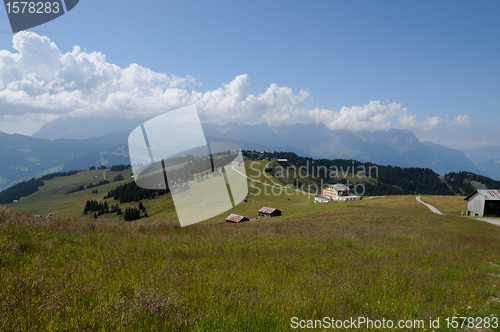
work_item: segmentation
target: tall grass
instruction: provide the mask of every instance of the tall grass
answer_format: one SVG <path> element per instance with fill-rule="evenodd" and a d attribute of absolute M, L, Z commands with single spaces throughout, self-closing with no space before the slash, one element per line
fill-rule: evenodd
<path fill-rule="evenodd" d="M 290 318 L 320 319 L 324 316 L 342 318 L 365 316 L 374 319 L 405 319 L 500 314 L 500 305 L 490 299 L 500 296 L 497 290 L 499 267 L 487 262 L 500 263 L 500 232 L 498 227 L 463 218 L 445 217 L 417 211 L 405 212 L 405 198 L 399 198 L 401 203 L 388 210 L 390 200 L 368 208 L 343 205 L 335 210 L 294 217 L 287 221 L 276 218 L 271 221 L 240 224 L 205 224 L 184 228 L 165 222 L 124 222 L 108 220 L 93 221 L 61 218 L 37 219 L 0 209 L 0 303 L 0 330 L 5 331 L 161 331 L 271 331 L 290 330 Z"/>

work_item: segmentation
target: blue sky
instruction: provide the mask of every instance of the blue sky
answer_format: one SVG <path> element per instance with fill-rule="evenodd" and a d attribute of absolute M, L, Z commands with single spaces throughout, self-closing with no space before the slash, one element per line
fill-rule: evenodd
<path fill-rule="evenodd" d="M 106 55 L 106 62 L 124 69 L 135 63 L 156 73 L 165 73 L 183 78 L 192 77 L 183 85 L 174 87 L 202 93 L 213 92 L 246 73 L 251 84 L 243 83 L 254 97 L 264 93 L 273 84 L 291 89 L 296 97 L 302 89 L 308 94 L 288 103 L 284 109 L 330 110 L 336 112 L 347 106 L 346 112 L 378 100 L 383 105 L 398 104 L 400 109 L 405 108 L 419 124 L 407 125 L 420 138 L 455 147 L 473 147 L 459 140 L 465 131 L 478 136 L 476 145 L 499 145 L 500 77 L 500 1 L 473 1 L 259 1 L 173 1 L 81 0 L 76 8 L 60 18 L 30 30 L 41 36 L 47 36 L 64 55 L 78 45 L 85 53 L 100 52 Z M 26 124 L 20 116 L 0 120 L 0 131 L 34 130 L 49 118 L 26 117 Z M 16 54 L 6 13 L 2 11 L 0 16 L 0 49 Z M 336 114 L 318 117 L 319 110 L 314 117 L 315 122 L 337 128 Z M 256 122 L 267 120 L 279 124 L 277 107 L 272 118 L 256 114 Z M 308 122 L 302 114 L 286 118 L 292 122 Z M 441 119 L 439 125 L 425 125 L 426 119 L 434 117 Z M 250 122 L 248 118 L 233 116 L 234 121 Z M 405 121 L 393 121 L 395 127 L 404 127 Z M 376 125 L 371 128 L 365 124 L 360 129 L 385 129 Z M 51 118 L 66 114 L 61 111 Z M 208 113 L 214 108 L 205 105 Z M 238 111 L 246 112 L 241 104 Z M 397 112 L 388 117 L 394 120 Z"/>

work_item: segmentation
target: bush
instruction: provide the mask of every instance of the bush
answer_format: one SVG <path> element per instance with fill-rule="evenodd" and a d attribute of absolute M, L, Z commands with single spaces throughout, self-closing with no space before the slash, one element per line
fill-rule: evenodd
<path fill-rule="evenodd" d="M 122 175 L 118 175 L 114 178 L 113 182 L 123 181 L 124 179 Z"/>
<path fill-rule="evenodd" d="M 139 209 L 133 208 L 127 208 L 125 211 L 124 216 L 124 220 L 126 221 L 130 221 L 137 220 L 141 218 Z"/>

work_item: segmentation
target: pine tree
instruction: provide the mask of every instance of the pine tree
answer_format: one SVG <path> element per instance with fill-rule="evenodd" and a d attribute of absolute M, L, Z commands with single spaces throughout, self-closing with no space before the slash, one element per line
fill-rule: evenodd
<path fill-rule="evenodd" d="M 86 215 L 91 209 L 90 201 L 87 200 L 86 205 L 84 209 L 84 214 Z"/>

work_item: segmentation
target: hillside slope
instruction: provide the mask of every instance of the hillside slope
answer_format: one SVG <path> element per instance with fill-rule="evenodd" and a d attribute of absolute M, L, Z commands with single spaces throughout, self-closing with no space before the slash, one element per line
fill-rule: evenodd
<path fill-rule="evenodd" d="M 312 124 L 295 124 L 287 126 L 273 126 L 266 123 L 254 125 L 245 125 L 230 123 L 223 125 L 203 123 L 203 128 L 206 136 L 213 138 L 217 141 L 227 141 L 239 144 L 242 149 L 253 149 L 263 151 L 291 151 L 303 156 L 310 156 L 316 158 L 343 159 L 353 159 L 385 165 L 405 167 L 418 167 L 429 168 L 440 174 L 451 172 L 468 171 L 476 173 L 483 172 L 462 151 L 427 142 L 421 142 L 411 131 L 394 129 L 389 130 L 365 131 L 331 130 L 323 126 Z M 111 120 L 102 118 L 81 119 L 77 118 L 65 118 L 45 125 L 34 137 L 55 138 L 61 137 L 72 138 L 79 138 L 95 136 L 101 136 L 105 133 L 110 133 L 112 129 L 130 131 L 146 119 L 127 120 L 121 119 L 113 120 L 113 126 L 104 126 Z"/>
<path fill-rule="evenodd" d="M 430 194 L 434 195 L 436 191 L 446 195 L 467 194 L 471 187 L 471 181 L 482 181 L 490 186 L 495 185 L 495 181 L 465 173 L 452 173 L 440 179 L 437 174 L 428 169 L 411 168 L 407 169 L 382 166 L 378 166 L 377 177 L 358 177 L 359 173 L 339 172 L 327 178 L 311 167 L 306 171 L 309 159 L 286 153 L 278 156 L 288 158 L 289 163 L 285 164 L 265 160 L 259 161 L 249 160 L 245 162 L 248 177 L 257 181 L 247 180 L 249 192 L 247 203 L 240 204 L 219 216 L 212 218 L 206 222 L 222 222 L 231 212 L 252 218 L 258 215 L 257 211 L 264 206 L 276 207 L 285 211 L 288 216 L 299 215 L 306 212 L 332 208 L 332 205 L 314 204 L 314 194 L 321 193 L 321 185 L 327 183 L 348 183 L 361 185 L 366 189 L 365 196 L 421 194 Z M 117 187 L 129 184 L 136 188 L 134 180 L 130 178 L 131 169 L 116 172 L 99 170 L 82 172 L 69 176 L 50 179 L 36 192 L 22 199 L 18 203 L 7 205 L 12 209 L 38 215 L 47 215 L 51 213 L 67 217 L 92 219 L 94 214 L 83 215 L 87 201 L 105 202 L 109 208 L 116 205 L 123 211 L 129 208 L 138 208 L 141 202 L 147 210 L 148 220 L 169 221 L 176 222 L 177 218 L 173 200 L 169 193 L 151 198 L 144 198 L 133 200 L 114 199 L 114 191 Z M 317 166 L 343 163 L 347 167 L 362 165 L 349 160 L 315 160 Z M 122 220 L 124 216 L 111 213 L 98 217 L 102 218 Z M 111 183 L 86 189 L 91 184 L 96 184 L 104 179 L 104 174 Z M 456 196 L 457 204 L 462 204 L 463 197 Z M 124 180 L 113 182 L 116 176 L 121 176 Z M 81 186 L 84 190 L 68 193 Z M 282 172 L 284 167 L 289 172 Z"/>
<path fill-rule="evenodd" d="M 110 135 L 98 138 L 93 138 L 86 140 L 80 140 L 62 139 L 52 140 L 40 139 L 17 134 L 9 135 L 1 132 L 0 148 L 0 191 L 18 182 L 29 179 L 36 176 L 56 172 L 62 170 L 65 164 L 73 160 L 94 152 L 97 153 L 111 149 L 112 156 L 117 146 L 122 146 L 127 143 L 128 132 L 117 132 Z M 82 169 L 86 169 L 87 164 L 80 160 L 72 162 L 65 170 Z M 121 160 L 111 160 L 116 164 L 122 163 L 127 158 L 121 158 Z M 97 162 L 96 158 L 88 160 L 92 162 Z M 126 155 L 125 150 L 121 154 Z M 92 164 L 96 167 L 101 165 Z"/>

